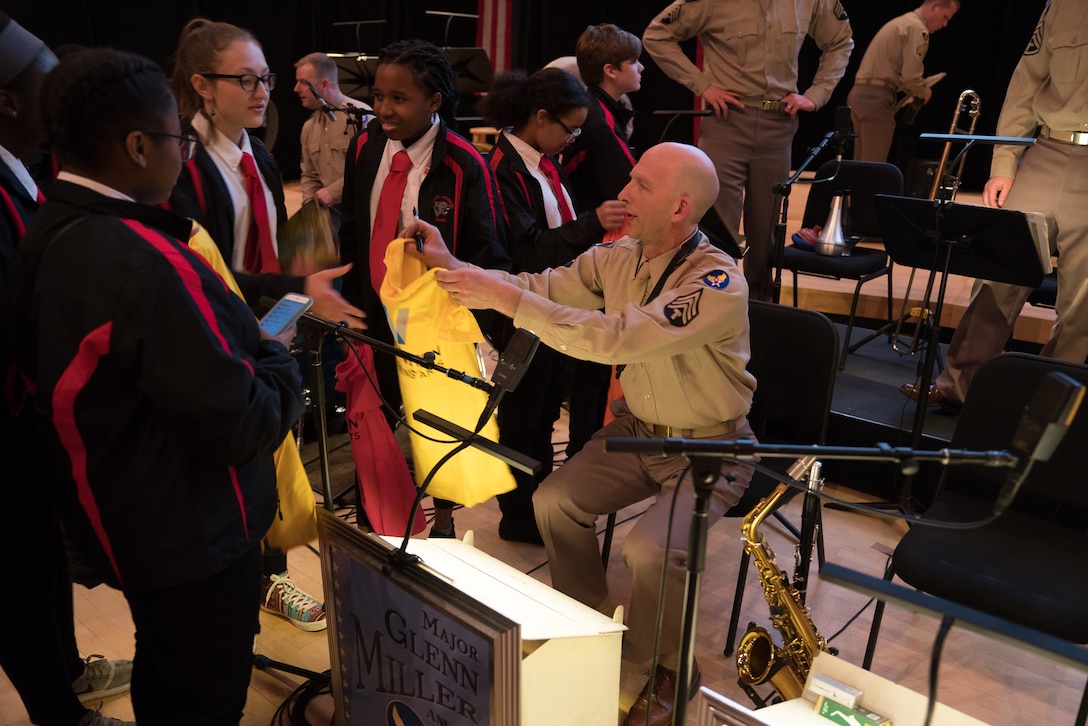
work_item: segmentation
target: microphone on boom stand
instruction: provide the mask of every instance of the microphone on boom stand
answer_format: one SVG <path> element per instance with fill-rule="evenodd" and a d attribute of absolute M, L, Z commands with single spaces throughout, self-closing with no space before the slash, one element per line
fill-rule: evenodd
<path fill-rule="evenodd" d="M 995 501 L 993 513 L 995 517 L 1002 515 L 1018 493 L 1034 462 L 1048 460 L 1061 441 L 1082 403 L 1086 388 L 1070 376 L 1057 372 L 1050 372 L 1042 381 L 1027 405 L 1014 433 L 1009 449 L 1017 458 L 1016 463 L 1008 475 Z"/>
<path fill-rule="evenodd" d="M 303 83 L 308 87 L 314 97 L 320 104 L 323 112 L 329 119 L 331 121 L 336 121 L 336 116 L 333 107 L 322 97 L 308 80 L 303 79 Z"/>
<path fill-rule="evenodd" d="M 836 160 L 841 162 L 851 139 L 856 138 L 857 134 L 852 130 L 851 111 L 851 107 L 844 105 L 836 108 L 835 115 L 835 127 L 831 141 Z"/>
<path fill-rule="evenodd" d="M 540 342 L 538 337 L 525 329 L 518 328 L 500 355 L 497 366 L 492 376 L 492 388 L 485 407 L 477 423 L 475 430 L 480 431 L 495 410 L 506 392 L 515 390 L 526 371 Z"/>

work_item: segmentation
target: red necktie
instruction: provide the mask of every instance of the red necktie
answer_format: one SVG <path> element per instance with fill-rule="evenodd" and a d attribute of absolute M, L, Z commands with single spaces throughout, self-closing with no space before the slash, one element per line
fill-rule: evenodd
<path fill-rule="evenodd" d="M 243 265 L 246 272 L 253 273 L 280 273 L 280 268 L 273 244 L 264 190 L 253 157 L 249 154 L 243 152 L 241 162 L 242 171 L 245 177 L 246 193 L 250 203 L 251 220 L 245 246 Z"/>
<path fill-rule="evenodd" d="M 540 161 L 540 167 L 548 178 L 552 189 L 556 197 L 560 212 L 562 222 L 565 223 L 573 220 L 574 216 L 573 212 L 564 193 L 557 167 L 549 156 L 543 155 Z"/>
<path fill-rule="evenodd" d="M 408 176 L 412 163 L 406 150 L 401 150 L 394 155 L 391 161 L 389 172 L 383 184 L 374 220 L 370 246 L 370 273 L 373 290 L 380 293 L 380 288 L 386 272 L 384 258 L 389 242 L 396 238 L 400 219 L 400 213 Z"/>

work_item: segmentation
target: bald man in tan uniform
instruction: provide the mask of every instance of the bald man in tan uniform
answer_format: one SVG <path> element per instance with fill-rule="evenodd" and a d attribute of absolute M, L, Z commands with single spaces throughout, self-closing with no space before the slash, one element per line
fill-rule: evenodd
<path fill-rule="evenodd" d="M 897 17 L 885 24 L 872 39 L 862 58 L 848 99 L 854 130 L 857 135 L 854 144 L 854 160 L 886 162 L 894 135 L 897 94 L 902 91 L 927 103 L 932 92 L 923 78 L 924 59 L 928 50 L 930 35 L 946 26 L 960 6 L 959 0 L 928 0 L 914 10 Z"/>
<path fill-rule="evenodd" d="M 1088 150 L 1088 4 L 1081 0 L 1050 0 L 1010 80 L 996 130 L 999 136 L 1037 137 L 1033 147 L 995 146 L 990 178 L 984 189 L 983 202 L 988 206 L 1043 213 L 1047 219 L 1052 251 L 1058 254 L 1057 318 L 1041 354 L 1083 364 L 1088 354 Z M 976 280 L 971 301 L 952 338 L 946 357 L 946 366 L 928 392 L 929 404 L 946 406 L 962 405 L 977 369 L 1002 351 L 1031 288 Z M 919 394 L 910 382 L 901 387 L 913 399 Z"/>
<path fill-rule="evenodd" d="M 798 126 L 797 112 L 814 111 L 825 105 L 844 73 L 853 47 L 852 32 L 844 9 L 838 0 L 676 0 L 650 23 L 643 35 L 643 45 L 665 73 L 703 99 L 716 115 L 701 120 L 698 145 L 715 163 L 721 187 L 715 207 L 726 225 L 737 231 L 743 214 L 748 249 L 743 264 L 752 299 L 770 300 L 773 292 L 771 274 L 773 229 L 776 218 L 775 185 L 790 177 L 792 141 Z M 813 82 L 802 94 L 798 92 L 798 56 L 807 33 L 822 51 Z M 680 47 L 680 42 L 699 36 L 705 57 L 704 69 L 697 68 Z"/>
<path fill-rule="evenodd" d="M 423 229 L 426 239 L 424 258 L 429 267 L 450 267 L 437 273 L 439 284 L 459 302 L 473 309 L 492 308 L 512 318 L 517 326 L 534 331 L 546 345 L 575 357 L 619 366 L 626 403 L 616 420 L 602 428 L 581 451 L 543 481 L 533 498 L 537 521 L 545 542 L 554 587 L 588 605 L 600 606 L 609 594 L 596 533 L 597 518 L 653 496 L 654 502 L 625 538 L 623 556 L 634 577 L 624 652 L 627 661 L 645 661 L 652 655 L 662 568 L 668 570 L 655 693 L 643 692 L 628 715 L 628 723 L 642 724 L 649 708 L 652 723 L 669 723 L 679 658 L 688 540 L 694 495 L 685 457 L 604 452 L 602 440 L 608 437 L 754 438 L 746 419 L 756 382 L 746 370 L 749 354 L 747 286 L 733 258 L 711 245 L 696 226 L 717 195 L 717 177 L 710 158 L 694 146 L 666 143 L 648 149 L 631 173 L 631 181 L 618 195 L 627 204 L 627 236 L 614 243 L 592 247 L 567 266 L 534 274 L 513 275 L 469 266 L 451 257 L 432 227 L 418 222 L 408 226 L 406 236 Z M 713 525 L 737 502 L 751 480 L 751 467 L 723 463 L 720 471 L 734 475 L 732 482 L 719 477 L 710 499 L 708 521 Z M 671 541 L 666 542 L 670 503 L 676 495 Z"/>

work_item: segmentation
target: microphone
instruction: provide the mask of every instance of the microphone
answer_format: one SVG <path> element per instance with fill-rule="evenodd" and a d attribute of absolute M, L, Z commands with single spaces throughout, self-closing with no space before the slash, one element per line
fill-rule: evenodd
<path fill-rule="evenodd" d="M 492 387 L 488 400 L 475 428 L 475 432 L 479 432 L 495 410 L 506 392 L 515 390 L 519 382 L 523 378 L 540 342 L 538 337 L 529 331 L 518 328 L 499 356 L 498 363 L 492 377 Z"/>
<path fill-rule="evenodd" d="M 1045 376 L 1025 409 L 1012 438 L 1010 450 L 1017 458 L 1013 469 L 1006 479 L 995 501 L 993 513 L 995 517 L 1001 515 L 1013 501 L 1026 478 L 1034 462 L 1048 460 L 1064 437 L 1080 406 L 1085 394 L 1085 386 L 1066 374 L 1053 371 Z"/>
<path fill-rule="evenodd" d="M 790 466 L 786 473 L 789 478 L 798 481 L 809 469 L 818 457 L 814 455 L 807 455 L 799 458 Z"/>
<path fill-rule="evenodd" d="M 303 81 L 320 104 L 323 111 L 331 121 L 336 121 L 336 116 L 332 106 L 322 97 L 308 80 L 303 79 Z"/>
<path fill-rule="evenodd" d="M 857 136 L 853 131 L 851 117 L 851 107 L 845 105 L 836 107 L 835 118 L 835 129 L 833 133 L 832 142 L 834 146 L 836 160 L 841 161 L 842 157 L 845 153 L 849 140 Z"/>

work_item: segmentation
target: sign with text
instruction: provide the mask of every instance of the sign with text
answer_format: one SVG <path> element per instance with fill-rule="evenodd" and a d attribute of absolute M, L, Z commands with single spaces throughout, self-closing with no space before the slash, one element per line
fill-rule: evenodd
<path fill-rule="evenodd" d="M 382 539 L 366 534 L 323 510 L 318 513 L 324 579 L 330 596 L 326 602 L 332 658 L 332 677 L 337 723 L 400 726 L 502 726 L 519 723 L 518 684 L 520 657 L 520 626 L 464 593 Z"/>

